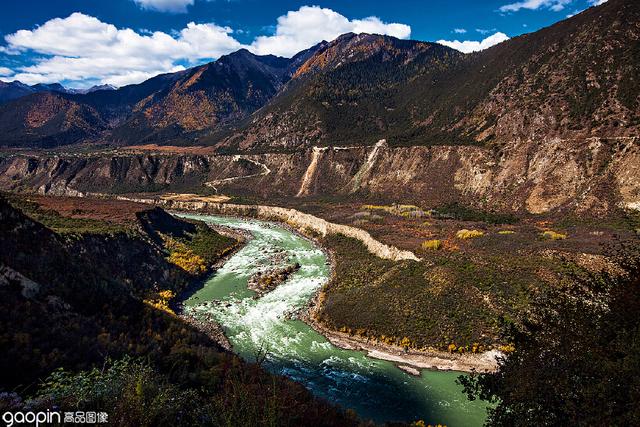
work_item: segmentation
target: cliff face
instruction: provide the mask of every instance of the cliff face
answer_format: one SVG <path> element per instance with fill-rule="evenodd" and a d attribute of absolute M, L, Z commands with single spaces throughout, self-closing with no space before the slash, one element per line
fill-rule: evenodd
<path fill-rule="evenodd" d="M 12 156 L 0 160 L 0 189 L 36 191 L 42 194 L 125 193 L 156 191 L 190 192 L 213 187 L 218 193 L 254 196 L 261 198 L 301 198 L 319 196 L 344 196 L 393 201 L 413 201 L 430 207 L 455 201 L 484 209 L 536 213 L 566 210 L 592 216 L 603 216 L 619 208 L 640 208 L 640 140 L 636 138 L 553 139 L 543 144 L 536 141 L 515 141 L 503 150 L 472 146 L 390 147 L 383 141 L 372 147 L 344 147 L 318 148 L 290 154 L 216 155 L 149 155 L 41 157 Z"/>

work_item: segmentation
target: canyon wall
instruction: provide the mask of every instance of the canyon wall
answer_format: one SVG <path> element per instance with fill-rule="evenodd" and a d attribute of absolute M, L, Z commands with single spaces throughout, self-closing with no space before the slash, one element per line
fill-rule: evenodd
<path fill-rule="evenodd" d="M 384 140 L 371 147 L 325 147 L 290 153 L 249 154 L 243 155 L 143 154 L 132 153 L 46 156 L 13 155 L 0 159 L 0 189 L 11 191 L 34 191 L 42 194 L 77 195 L 92 193 L 197 192 L 209 188 L 221 194 L 256 197 L 266 200 L 287 198 L 332 197 L 390 202 L 410 202 L 430 207 L 457 202 L 483 209 L 540 214 L 555 211 L 569 211 L 596 217 L 603 216 L 618 208 L 640 209 L 640 138 L 627 138 L 553 139 L 545 141 L 515 141 L 507 145 L 487 147 L 475 146 L 439 146 L 389 147 Z"/>

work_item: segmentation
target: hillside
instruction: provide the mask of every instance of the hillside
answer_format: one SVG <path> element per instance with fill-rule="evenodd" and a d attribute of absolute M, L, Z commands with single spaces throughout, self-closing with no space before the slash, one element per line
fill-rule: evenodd
<path fill-rule="evenodd" d="M 281 88 L 297 68 L 313 51 L 304 51 L 290 59 L 271 56 L 258 56 L 242 50 L 222 57 L 217 61 L 176 73 L 159 75 L 140 84 L 126 86 L 116 90 L 102 87 L 82 93 L 65 90 L 61 85 L 58 91 L 50 87 L 25 86 L 19 83 L 3 84 L 0 94 L 10 101 L 0 106 L 0 146 L 19 147 L 49 147 L 91 141 L 98 141 L 119 144 L 176 143 L 193 141 L 204 132 L 214 130 L 243 119 L 267 103 Z M 36 114 L 45 115 L 35 120 L 31 118 Z"/>
<path fill-rule="evenodd" d="M 602 137 L 637 135 L 640 124 L 638 61 L 640 57 L 640 5 L 636 1 L 613 0 L 537 32 L 520 36 L 479 53 L 464 55 L 450 49 L 432 44 L 397 40 L 389 37 L 366 35 L 344 35 L 321 49 L 303 65 L 289 85 L 240 132 L 225 141 L 224 145 L 238 149 L 292 149 L 318 145 L 374 144 L 378 139 L 386 139 L 393 145 L 443 145 L 501 143 L 532 139 Z"/>
<path fill-rule="evenodd" d="M 54 104 L 49 115 L 70 116 L 66 122 L 50 121 L 44 130 L 30 124 L 26 115 L 13 115 L 11 111 L 41 109 L 42 97 L 23 95 L 0 108 L 1 146 L 52 146 L 92 140 L 120 144 L 213 144 L 223 151 L 246 151 L 293 150 L 318 145 L 371 145 L 380 139 L 387 139 L 391 145 L 494 145 L 498 151 L 515 140 L 636 136 L 640 122 L 638 59 L 640 55 L 640 5 L 632 0 L 612 0 L 542 30 L 514 38 L 481 52 L 467 55 L 437 44 L 366 34 L 346 34 L 329 43 L 323 42 L 289 59 L 254 55 L 243 49 L 214 62 L 176 73 L 163 75 L 115 90 L 96 90 L 82 95 L 51 87 L 38 89 L 17 83 L 3 84 L 1 95 L 8 99 L 36 90 L 55 90 L 44 96 L 67 100 Z M 88 113 L 95 117 L 92 132 L 84 128 Z"/>
<path fill-rule="evenodd" d="M 77 102 L 60 93 L 46 91 L 25 96 L 4 104 L 0 105 L 0 127 L 2 134 L 0 138 L 0 145 L 12 147 L 26 147 L 48 148 L 76 143 L 94 139 L 109 127 L 97 110 L 88 105 Z"/>
<path fill-rule="evenodd" d="M 249 364 L 224 351 L 206 335 L 176 317 L 166 303 L 167 296 L 182 291 L 190 280 L 190 275 L 166 257 L 165 249 L 146 234 L 150 230 L 180 239 L 191 235 L 203 237 L 193 224 L 171 218 L 161 210 L 148 211 L 144 206 L 114 201 L 40 200 L 45 206 L 13 197 L 12 204 L 0 197 L 0 237 L 3 249 L 0 253 L 0 295 L 4 303 L 0 319 L 0 364 L 3 370 L 0 387 L 3 391 L 2 404 L 6 410 L 44 410 L 52 405 L 75 410 L 106 410 L 109 414 L 109 422 L 121 425 L 222 425 L 228 418 L 251 425 L 266 423 L 281 425 L 352 425 L 356 423 L 324 402 L 314 399 L 302 386 L 268 374 L 258 366 Z M 227 246 L 235 243 L 214 232 L 208 239 Z M 104 214 L 109 220 L 97 219 Z"/>

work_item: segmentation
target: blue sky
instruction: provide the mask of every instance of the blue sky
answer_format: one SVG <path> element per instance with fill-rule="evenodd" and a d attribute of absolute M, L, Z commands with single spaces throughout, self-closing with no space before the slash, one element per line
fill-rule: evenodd
<path fill-rule="evenodd" d="M 68 86 L 79 87 L 108 83 L 118 86 L 139 82 L 159 73 L 174 71 L 214 60 L 222 55 L 244 47 L 256 53 L 289 56 L 324 39 L 329 40 L 344 32 L 371 32 L 427 41 L 438 41 L 465 52 L 483 49 L 512 37 L 550 25 L 603 0 L 398 0 L 394 1 L 328 0 L 309 1 L 219 0 L 25 0 L 19 1 L 9 0 L 3 4 L 0 19 L 0 79 L 7 81 L 18 79 L 28 84 L 60 82 Z"/>

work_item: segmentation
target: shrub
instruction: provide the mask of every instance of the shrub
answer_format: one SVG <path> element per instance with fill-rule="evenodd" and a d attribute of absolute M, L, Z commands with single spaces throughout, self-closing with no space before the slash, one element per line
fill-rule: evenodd
<path fill-rule="evenodd" d="M 567 238 L 567 234 L 564 234 L 560 233 L 550 230 L 545 230 L 541 235 L 543 238 L 551 240 L 563 240 Z"/>
<path fill-rule="evenodd" d="M 463 230 L 459 230 L 456 234 L 457 239 L 471 239 L 480 237 L 484 235 L 484 232 L 477 230 L 473 230 L 461 229 Z"/>
<path fill-rule="evenodd" d="M 510 235 L 515 234 L 515 231 L 509 230 L 502 230 L 498 232 L 498 234 L 503 235 Z"/>
<path fill-rule="evenodd" d="M 433 240 L 428 240 L 422 243 L 422 248 L 426 250 L 438 250 L 442 248 L 442 241 L 440 240 L 435 239 Z"/>
<path fill-rule="evenodd" d="M 168 259 L 169 262 L 174 264 L 191 274 L 198 275 L 206 272 L 207 268 L 204 258 L 196 254 L 183 243 L 167 237 L 165 245 L 170 252 Z"/>
<path fill-rule="evenodd" d="M 170 290 L 164 290 L 157 293 L 157 297 L 152 299 L 145 299 L 144 302 L 149 305 L 168 313 L 174 315 L 175 313 L 169 306 L 170 300 L 175 297 L 175 293 Z"/>

